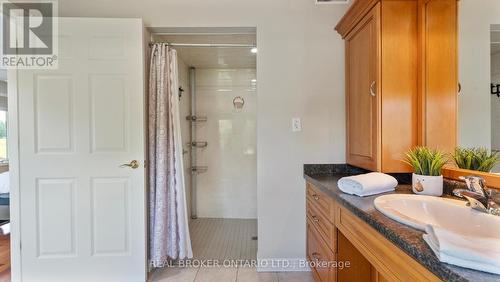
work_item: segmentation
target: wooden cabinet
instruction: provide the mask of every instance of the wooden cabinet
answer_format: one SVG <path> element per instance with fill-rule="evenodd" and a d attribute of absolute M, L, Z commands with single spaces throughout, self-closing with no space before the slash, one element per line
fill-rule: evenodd
<path fill-rule="evenodd" d="M 437 277 L 393 244 L 365 222 L 310 183 L 307 183 L 306 189 L 307 215 L 307 257 L 312 267 L 313 276 L 317 282 L 328 282 L 371 281 L 375 282 L 392 281 L 440 281 Z"/>
<path fill-rule="evenodd" d="M 334 224 L 334 214 L 335 208 L 333 199 L 325 194 L 309 183 L 307 183 L 306 190 L 306 205 L 307 221 L 307 257 L 312 267 L 312 271 L 316 281 L 331 282 L 336 281 L 336 269 L 332 263 L 336 262 L 337 240 L 337 231 Z"/>
<path fill-rule="evenodd" d="M 353 258 L 357 265 L 352 268 L 363 272 L 372 279 L 356 281 L 442 281 L 440 279 L 374 229 L 365 222 L 341 205 L 336 205 L 335 218 L 335 225 L 338 230 L 338 258 Z M 354 281 L 356 280 L 341 280 L 339 275 L 338 281 Z M 360 255 L 365 259 L 359 258 Z M 345 242 L 347 239 L 349 243 Z"/>
<path fill-rule="evenodd" d="M 402 161 L 407 150 L 417 145 L 423 145 L 443 149 L 449 151 L 455 146 L 457 129 L 456 122 L 458 81 L 457 74 L 457 0 L 360 0 L 355 2 L 335 28 L 345 40 L 346 86 L 346 136 L 347 140 L 346 153 L 347 163 L 373 171 L 394 172 L 410 172 L 411 168 Z"/>
<path fill-rule="evenodd" d="M 457 103 L 459 87 L 458 80 L 458 58 L 457 54 L 458 44 L 457 39 L 458 35 L 458 4 L 456 0 L 419 0 L 419 34 L 420 40 L 419 69 L 419 94 L 420 102 L 419 115 L 420 119 L 419 134 L 420 144 L 444 150 L 449 153 L 453 151 L 457 143 Z"/>
<path fill-rule="evenodd" d="M 401 161 L 404 157 L 404 153 L 418 143 L 417 118 L 417 61 L 418 52 L 417 19 L 417 1 L 393 0 L 389 1 L 356 1 L 335 29 L 345 38 L 346 53 L 346 75 L 347 163 L 373 171 L 396 172 L 409 172 L 410 168 Z"/>
<path fill-rule="evenodd" d="M 347 120 L 347 162 L 357 166 L 372 170 L 379 170 L 379 130 L 380 96 L 376 95 L 380 86 L 379 55 L 380 8 L 378 4 L 368 13 L 345 39 L 346 51 L 346 88 L 347 94 L 346 98 Z"/>
<path fill-rule="evenodd" d="M 334 215 L 334 203 L 330 197 L 322 192 L 317 188 L 313 185 L 307 182 L 306 187 L 306 199 L 308 204 L 309 202 L 313 206 L 326 217 L 329 221 L 333 223 Z"/>
<path fill-rule="evenodd" d="M 309 219 L 307 222 L 307 255 L 308 259 L 311 263 L 312 267 L 313 275 L 316 281 L 321 281 L 325 282 L 336 281 L 336 269 L 328 265 L 336 260 L 335 253 L 332 252 L 329 246 L 317 231 L 312 224 Z"/>

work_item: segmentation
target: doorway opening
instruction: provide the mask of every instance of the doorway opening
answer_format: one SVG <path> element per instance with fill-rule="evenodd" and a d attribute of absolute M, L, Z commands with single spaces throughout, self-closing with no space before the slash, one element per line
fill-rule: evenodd
<path fill-rule="evenodd" d="M 10 263 L 10 189 L 9 172 L 8 149 L 8 134 L 7 130 L 8 126 L 8 103 L 7 70 L 0 70 L 0 282 L 10 281 L 11 276 Z"/>
<path fill-rule="evenodd" d="M 186 193 L 190 232 L 194 259 L 207 260 L 256 260 L 257 248 L 257 188 L 256 165 L 256 119 L 257 92 L 256 57 L 256 29 L 206 29 L 206 30 L 174 29 L 153 33 L 151 41 L 168 43 L 177 51 L 179 71 L 181 132 L 183 145 L 184 174 L 186 179 Z"/>

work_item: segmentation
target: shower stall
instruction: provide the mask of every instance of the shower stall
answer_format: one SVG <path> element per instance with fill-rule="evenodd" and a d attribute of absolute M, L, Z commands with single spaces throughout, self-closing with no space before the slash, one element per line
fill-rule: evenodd
<path fill-rule="evenodd" d="M 184 91 L 180 99 L 180 107 L 182 122 L 182 133 L 187 196 L 190 218 L 190 231 L 194 255 L 198 259 L 256 259 L 257 237 L 256 141 L 256 87 L 257 83 L 256 70 L 256 43 L 255 32 L 234 33 L 214 32 L 202 33 L 198 30 L 195 34 L 174 32 L 166 34 L 155 34 L 153 40 L 167 43 L 177 50 L 179 65 L 179 83 Z"/>

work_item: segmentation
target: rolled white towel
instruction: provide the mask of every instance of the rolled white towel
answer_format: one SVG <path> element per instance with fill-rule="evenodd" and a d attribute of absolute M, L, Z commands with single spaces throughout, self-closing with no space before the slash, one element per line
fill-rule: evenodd
<path fill-rule="evenodd" d="M 451 264 L 463 267 L 492 273 L 496 274 L 500 274 L 500 238 L 481 237 L 466 235 L 443 229 L 435 226 L 427 225 L 426 232 L 423 236 L 424 241 L 428 244 L 440 261 Z"/>
<path fill-rule="evenodd" d="M 357 175 L 353 176 L 343 177 L 337 183 L 340 190 L 346 193 L 361 196 L 368 196 L 395 190 L 395 188 L 398 184 L 397 180 L 393 177 L 389 175 L 383 173 L 375 172 L 365 174 Z"/>

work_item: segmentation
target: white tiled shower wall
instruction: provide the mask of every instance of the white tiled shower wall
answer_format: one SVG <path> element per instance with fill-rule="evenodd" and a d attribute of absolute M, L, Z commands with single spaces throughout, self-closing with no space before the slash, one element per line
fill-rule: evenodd
<path fill-rule="evenodd" d="M 181 132 L 182 142 L 184 147 L 183 150 L 188 151 L 183 156 L 186 195 L 188 215 L 191 219 L 191 180 L 190 147 L 186 144 L 190 141 L 190 137 L 191 127 L 190 122 L 186 120 L 186 116 L 189 116 L 191 111 L 191 95 L 189 79 L 189 68 L 182 59 L 178 57 L 179 85 L 184 91 L 180 99 L 180 112 Z"/>
<path fill-rule="evenodd" d="M 203 149 L 197 149 L 197 164 L 201 166 L 208 166 L 208 171 L 197 176 L 197 203 L 198 217 L 225 218 L 257 218 L 256 137 L 256 69 L 196 69 L 196 93 L 197 115 L 208 117 L 207 123 L 200 123 L 197 127 L 197 141 L 208 141 L 208 147 Z M 233 99 L 238 96 L 243 98 L 245 102 L 242 109 L 236 109 L 233 104 Z"/>

